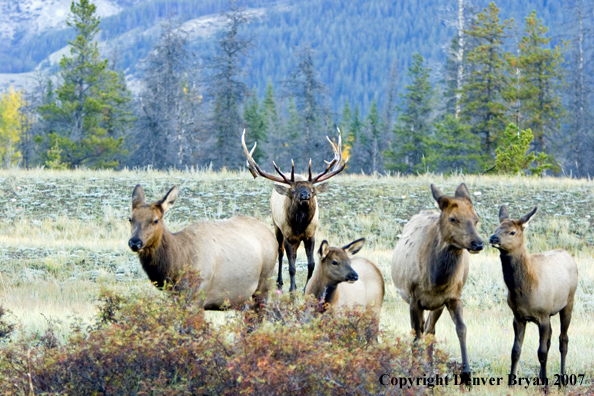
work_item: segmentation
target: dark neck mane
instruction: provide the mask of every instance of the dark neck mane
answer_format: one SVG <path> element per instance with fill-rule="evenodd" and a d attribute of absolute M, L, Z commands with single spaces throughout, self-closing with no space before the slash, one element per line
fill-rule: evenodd
<path fill-rule="evenodd" d="M 315 214 L 316 210 L 315 201 L 315 197 L 310 200 L 310 205 L 299 205 L 292 202 L 291 203 L 288 213 L 288 217 L 289 223 L 293 232 L 295 236 L 298 236 L 304 234 L 311 221 Z"/>
<path fill-rule="evenodd" d="M 435 241 L 431 255 L 429 270 L 431 283 L 436 286 L 440 286 L 448 284 L 450 280 L 457 272 L 461 264 L 464 250 L 444 242 L 440 234 Z"/>
<path fill-rule="evenodd" d="M 144 252 L 139 257 L 141 263 L 151 282 L 155 283 L 157 287 L 162 288 L 166 282 L 169 284 L 174 284 L 178 281 L 179 273 L 182 269 L 182 264 L 186 263 L 189 264 L 187 251 L 180 246 L 179 235 L 171 233 L 164 228 L 162 237 L 159 243 L 154 247 Z"/>
<path fill-rule="evenodd" d="M 525 290 L 527 285 L 529 286 L 533 277 L 528 268 L 527 263 L 528 256 L 526 251 L 523 248 L 522 250 L 513 254 L 502 250 L 500 250 L 500 256 L 504 281 L 509 291 L 512 293 Z"/>

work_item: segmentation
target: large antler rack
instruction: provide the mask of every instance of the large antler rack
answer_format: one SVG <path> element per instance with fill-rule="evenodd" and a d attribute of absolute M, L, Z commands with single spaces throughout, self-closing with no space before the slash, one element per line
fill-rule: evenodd
<path fill-rule="evenodd" d="M 332 142 L 328 136 L 325 136 L 331 145 L 334 153 L 334 158 L 330 161 L 324 161 L 328 165 L 325 171 L 319 174 L 314 178 L 312 177 L 311 166 L 311 158 L 309 164 L 309 176 L 308 180 L 313 184 L 322 182 L 327 180 L 331 178 L 342 171 L 346 166 L 348 159 L 348 157 L 346 161 L 343 161 L 341 147 L 341 136 L 340 131 L 337 127 L 338 133 L 338 142 L 336 143 Z"/>
<path fill-rule="evenodd" d="M 258 142 L 255 142 L 253 148 L 249 152 L 245 142 L 245 128 L 242 135 L 242 144 L 244 152 L 246 156 L 247 167 L 254 178 L 261 176 L 275 182 L 292 185 L 295 181 L 294 173 L 294 163 L 292 159 L 291 179 L 290 180 L 282 173 L 274 161 L 273 162 L 273 166 L 280 177 L 266 172 L 261 169 L 252 157 Z M 342 171 L 345 167 L 348 159 L 344 162 L 342 158 L 340 129 L 339 132 L 338 142 L 336 144 L 326 137 L 332 147 L 334 153 L 334 157 L 331 162 L 325 161 L 328 165 L 326 170 L 314 177 L 312 176 L 311 165 L 311 158 L 309 162 L 309 174 L 308 181 L 313 184 L 320 183 L 329 179 Z"/>
<path fill-rule="evenodd" d="M 294 163 L 292 160 L 292 165 L 291 176 L 290 180 L 282 173 L 273 160 L 273 165 L 280 177 L 266 172 L 261 169 L 255 161 L 252 156 L 257 144 L 255 141 L 253 148 L 249 152 L 245 142 L 245 128 L 242 134 L 242 144 L 244 152 L 246 156 L 247 164 L 249 170 L 253 177 L 261 176 L 272 181 L 285 184 L 291 184 L 295 182 L 294 173 Z"/>

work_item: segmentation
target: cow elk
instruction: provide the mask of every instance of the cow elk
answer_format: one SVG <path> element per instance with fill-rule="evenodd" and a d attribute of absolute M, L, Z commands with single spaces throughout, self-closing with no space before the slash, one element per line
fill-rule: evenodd
<path fill-rule="evenodd" d="M 174 205 L 179 191 L 175 186 L 160 201 L 145 203 L 145 194 L 141 186 L 137 185 L 132 194 L 132 213 L 129 219 L 132 233 L 128 243 L 132 251 L 137 252 L 141 264 L 150 279 L 157 287 L 162 288 L 165 283 L 176 284 L 180 279 L 180 274 L 190 269 L 199 271 L 202 281 L 198 290 L 204 292 L 202 302 L 204 309 L 216 310 L 226 306 L 226 299 L 232 305 L 240 304 L 254 296 L 259 302 L 266 299 L 276 260 L 277 242 L 270 229 L 262 222 L 252 217 L 240 216 L 218 222 L 201 221 L 193 223 L 177 233 L 171 233 L 166 229 L 163 219 L 165 212 Z"/>
<path fill-rule="evenodd" d="M 379 324 L 379 319 L 385 291 L 383 276 L 375 264 L 364 258 L 352 258 L 364 245 L 366 239 L 362 238 L 351 243 L 341 248 L 330 247 L 327 241 L 322 242 L 318 251 L 320 258 L 312 277 L 306 285 L 305 295 L 313 294 L 318 300 L 336 307 L 343 307 L 350 308 L 361 307 L 374 312 Z"/>
<path fill-rule="evenodd" d="M 446 306 L 455 325 L 461 349 L 463 367 L 462 376 L 465 382 L 470 379 L 470 371 L 466 345 L 466 327 L 463 321 L 463 306 L 461 298 L 462 290 L 469 272 L 469 253 L 479 253 L 483 248 L 483 241 L 479 236 L 476 229 L 479 219 L 473 208 L 466 185 L 462 183 L 457 189 L 454 197 L 446 196 L 435 186 L 431 185 L 432 194 L 439 207 L 441 213 L 433 211 L 424 211 L 412 217 L 403 230 L 392 257 L 392 277 L 397 291 L 410 306 L 411 325 L 415 333 L 415 339 L 421 338 L 423 331 L 427 334 L 435 334 L 435 325 Z M 424 310 L 431 310 L 426 323 L 424 317 Z"/>
<path fill-rule="evenodd" d="M 552 330 L 549 318 L 559 312 L 561 332 L 559 339 L 559 347 L 561 355 L 561 375 L 565 375 L 565 361 L 568 348 L 568 328 L 570 324 L 578 278 L 578 271 L 575 261 L 569 253 L 560 249 L 538 254 L 529 254 L 525 248 L 524 233 L 531 219 L 536 212 L 536 207 L 529 213 L 517 220 L 511 220 L 505 206 L 501 206 L 499 213 L 499 226 L 489 240 L 490 244 L 499 250 L 504 280 L 508 290 L 507 302 L 513 313 L 514 343 L 511 355 L 511 374 L 515 376 L 520 355 L 525 331 L 526 322 L 533 322 L 538 326 L 540 339 L 538 351 L 538 357 L 540 364 L 540 383 L 546 386 L 546 366 L 548 351 L 550 347 Z"/>
<path fill-rule="evenodd" d="M 296 290 L 295 276 L 296 272 L 295 264 L 298 247 L 303 240 L 308 260 L 308 271 L 307 282 L 311 278 L 315 265 L 314 257 L 315 233 L 319 223 L 319 213 L 316 195 L 327 190 L 328 184 L 319 184 L 331 178 L 341 172 L 345 167 L 347 161 L 343 161 L 342 156 L 340 134 L 336 145 L 328 138 L 334 153 L 334 159 L 328 163 L 326 170 L 314 177 L 312 173 L 310 159 L 308 178 L 295 173 L 294 162 L 292 166 L 290 178 L 283 174 L 273 161 L 273 165 L 279 176 L 267 173 L 261 169 L 252 157 L 257 142 L 249 152 L 245 142 L 245 129 L 242 135 L 242 144 L 247 160 L 247 166 L 254 178 L 261 176 L 275 182 L 270 202 L 271 211 L 278 245 L 278 271 L 277 284 L 278 290 L 283 289 L 282 270 L 283 250 L 286 250 L 289 263 L 289 272 L 291 281 L 290 292 Z"/>

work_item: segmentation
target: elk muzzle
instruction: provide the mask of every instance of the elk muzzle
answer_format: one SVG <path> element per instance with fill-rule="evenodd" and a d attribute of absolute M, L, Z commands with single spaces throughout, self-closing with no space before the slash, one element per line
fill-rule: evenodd
<path fill-rule="evenodd" d="M 495 234 L 490 237 L 489 242 L 493 247 L 498 248 L 500 247 L 500 244 L 501 242 L 497 234 Z"/>
<path fill-rule="evenodd" d="M 476 239 L 471 242 L 471 249 L 468 251 L 472 254 L 476 254 L 483 250 L 484 246 L 484 241 L 480 238 Z"/>
<path fill-rule="evenodd" d="M 311 195 L 306 189 L 302 189 L 299 195 L 299 199 L 302 203 L 304 201 L 308 201 L 311 199 Z"/>
<path fill-rule="evenodd" d="M 141 249 L 143 244 L 142 242 L 143 241 L 138 238 L 131 238 L 128 243 L 128 244 L 130 248 L 133 252 L 137 252 Z"/>
<path fill-rule="evenodd" d="M 357 281 L 358 279 L 358 274 L 354 271 L 352 271 L 346 276 L 345 281 L 349 283 L 353 283 Z"/>

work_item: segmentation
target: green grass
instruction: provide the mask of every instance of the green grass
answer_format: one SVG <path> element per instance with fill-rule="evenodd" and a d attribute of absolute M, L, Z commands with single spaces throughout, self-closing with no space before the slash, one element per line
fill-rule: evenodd
<path fill-rule="evenodd" d="M 253 180 L 249 173 L 214 172 L 76 171 L 0 171 L 0 304 L 11 311 L 19 325 L 18 334 L 40 334 L 52 320 L 62 339 L 68 334 L 70 324 L 77 320 L 90 321 L 95 313 L 96 299 L 100 289 L 105 286 L 122 291 L 140 289 L 144 293 L 159 293 L 149 283 L 136 258 L 127 247 L 129 228 L 127 220 L 133 186 L 143 184 L 149 201 L 160 199 L 172 185 L 180 186 L 180 194 L 175 207 L 165 216 L 168 228 L 175 232 L 193 221 L 204 219 L 215 220 L 242 214 L 256 216 L 271 225 L 269 206 L 271 183 L 261 178 Z M 498 223 L 498 207 L 507 204 L 512 217 L 519 217 L 537 205 L 539 209 L 528 231 L 528 249 L 533 252 L 564 248 L 576 257 L 580 274 L 573 319 L 569 332 L 570 339 L 567 367 L 570 374 L 585 374 L 589 382 L 594 374 L 594 341 L 591 324 L 594 313 L 594 201 L 591 182 L 583 180 L 494 177 L 424 175 L 416 177 L 381 177 L 342 175 L 332 180 L 329 191 L 319 197 L 321 227 L 318 231 L 317 242 L 328 239 L 331 245 L 343 245 L 362 236 L 369 241 L 360 254 L 377 263 L 384 275 L 387 286 L 381 325 L 389 337 L 381 342 L 390 342 L 390 337 L 411 337 L 408 307 L 396 293 L 389 275 L 391 255 L 403 226 L 417 211 L 436 208 L 428 186 L 434 182 L 445 194 L 452 194 L 461 181 L 468 185 L 477 214 L 481 217 L 479 233 L 485 238 L 492 234 Z M 506 289 L 502 278 L 499 259 L 494 249 L 488 248 L 484 253 L 471 256 L 470 275 L 463 294 L 471 367 L 475 376 L 507 376 L 513 339 L 512 316 L 506 302 Z M 528 324 L 519 371 L 524 376 L 538 376 L 537 342 L 538 334 L 536 325 Z M 451 319 L 444 313 L 437 327 L 437 339 L 453 360 L 460 360 L 459 345 Z M 550 375 L 559 369 L 558 335 L 559 321 L 557 316 L 553 321 L 553 335 L 548 367 Z M 298 287 L 303 287 L 306 274 L 306 257 L 301 247 L 298 257 Z M 232 314 L 209 312 L 208 319 L 222 324 Z M 477 394 L 510 393 L 506 387 L 473 390 Z M 289 279 L 286 265 L 283 278 Z M 514 393 L 523 394 L 523 390 L 515 388 Z"/>

